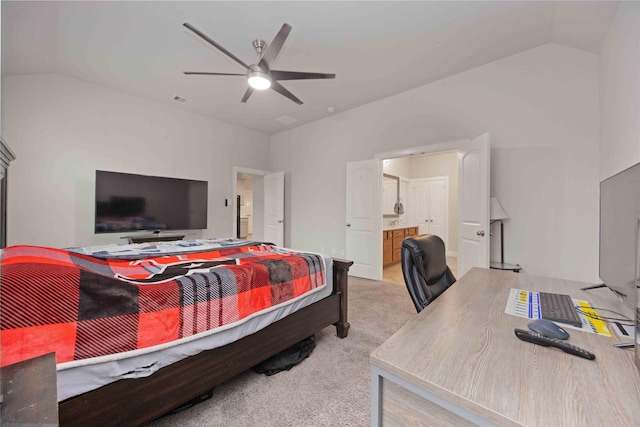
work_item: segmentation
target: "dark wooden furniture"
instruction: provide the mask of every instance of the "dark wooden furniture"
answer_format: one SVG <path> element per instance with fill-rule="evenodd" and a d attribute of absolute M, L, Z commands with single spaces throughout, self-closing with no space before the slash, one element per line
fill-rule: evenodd
<path fill-rule="evenodd" d="M 0 417 L 2 426 L 19 426 L 32 425 L 45 426 L 49 425 L 53 426 L 58 424 L 56 366 L 55 353 L 50 353 L 38 357 L 3 367 L 1 370 L 2 396 L 1 413 Z"/>
<path fill-rule="evenodd" d="M 383 265 L 387 265 L 401 261 L 401 249 L 402 241 L 407 237 L 418 235 L 418 227 L 408 227 L 404 228 L 398 228 L 383 231 Z"/>
<path fill-rule="evenodd" d="M 350 326 L 347 320 L 347 291 L 348 271 L 353 262 L 334 259 L 333 273 L 334 289 L 332 295 L 300 310 L 257 332 L 225 346 L 200 353 L 163 368 L 146 378 L 120 380 L 59 403 L 60 426 L 118 426 L 139 425 L 157 418 L 191 400 L 207 393 L 219 385 L 268 358 L 330 325 L 335 325 L 338 337 L 346 338 Z"/>
<path fill-rule="evenodd" d="M 185 235 L 177 234 L 160 234 L 152 233 L 154 234 L 140 235 L 135 235 L 125 236 L 121 237 L 129 240 L 129 243 L 143 243 L 163 241 L 171 241 L 180 240 L 184 239 Z"/>
<path fill-rule="evenodd" d="M 0 137 L 0 248 L 6 247 L 7 237 L 7 207 L 8 175 L 8 168 L 11 161 L 15 160 L 16 156 Z"/>

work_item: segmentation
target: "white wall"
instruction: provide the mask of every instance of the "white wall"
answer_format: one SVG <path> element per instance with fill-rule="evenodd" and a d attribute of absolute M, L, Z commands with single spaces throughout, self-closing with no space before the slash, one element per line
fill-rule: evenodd
<path fill-rule="evenodd" d="M 289 212 L 286 233 L 289 246 L 312 250 L 335 248 L 339 254 L 345 249 L 346 162 L 373 158 L 378 153 L 477 136 L 489 131 L 492 144 L 491 194 L 499 198 L 510 217 L 505 224 L 505 258 L 507 262 L 520 263 L 524 272 L 587 281 L 597 281 L 598 199 L 598 60 L 596 55 L 554 44 L 547 44 L 404 93 L 357 108 L 271 137 L 271 170 L 285 170 L 290 181 L 286 196 Z"/>
<path fill-rule="evenodd" d="M 619 5 L 600 53 L 600 118 L 601 124 L 600 141 L 600 178 L 605 179 L 640 161 L 640 2 L 623 2 Z"/>
<path fill-rule="evenodd" d="M 208 229 L 202 233 L 203 237 L 229 236 L 233 212 L 224 205 L 224 198 L 232 198 L 232 166 L 268 170 L 269 143 L 266 135 L 251 131 L 91 84 L 58 75 L 3 76 L 2 87 L 2 112 L 3 136 L 18 156 L 9 169 L 8 208 L 8 244 L 29 244 L 58 247 L 77 246 L 122 242 L 119 238 L 122 234 L 95 235 L 93 231 L 95 169 L 203 180 L 209 181 Z M 200 237 L 197 231 L 191 237 Z"/>

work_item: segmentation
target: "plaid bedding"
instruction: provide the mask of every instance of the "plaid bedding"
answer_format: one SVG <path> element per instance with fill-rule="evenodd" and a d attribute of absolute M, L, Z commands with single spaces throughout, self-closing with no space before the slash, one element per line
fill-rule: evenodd
<path fill-rule="evenodd" d="M 183 341 L 241 321 L 256 313 L 286 302 L 326 285 L 324 261 L 320 255 L 296 252 L 264 243 L 239 247 L 136 259 L 100 258 L 61 249 L 31 246 L 14 246 L 4 249 L 0 258 L 0 338 L 1 344 L 0 367 L 55 351 L 58 363 L 91 358 L 153 347 L 175 341 Z"/>

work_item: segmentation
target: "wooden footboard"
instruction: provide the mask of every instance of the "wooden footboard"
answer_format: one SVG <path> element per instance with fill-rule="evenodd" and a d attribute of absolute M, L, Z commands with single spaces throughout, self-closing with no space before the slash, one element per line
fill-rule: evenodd
<path fill-rule="evenodd" d="M 163 368 L 146 378 L 120 380 L 59 403 L 59 421 L 61 426 L 115 426 L 138 425 L 155 419 L 193 399 L 203 395 L 222 383 L 303 339 L 330 325 L 335 325 L 339 338 L 347 337 L 349 326 L 347 315 L 347 293 L 348 271 L 353 262 L 335 259 L 333 269 L 334 289 L 332 295 L 300 310 L 257 332 L 225 346 L 197 354 Z"/>

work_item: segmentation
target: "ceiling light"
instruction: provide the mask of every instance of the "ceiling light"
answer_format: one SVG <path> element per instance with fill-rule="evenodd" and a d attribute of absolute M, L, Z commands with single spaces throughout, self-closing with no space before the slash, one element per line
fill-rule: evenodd
<path fill-rule="evenodd" d="M 263 90 L 268 89 L 271 85 L 271 81 L 268 75 L 260 71 L 250 71 L 248 74 L 248 82 L 251 87 L 257 90 Z"/>

